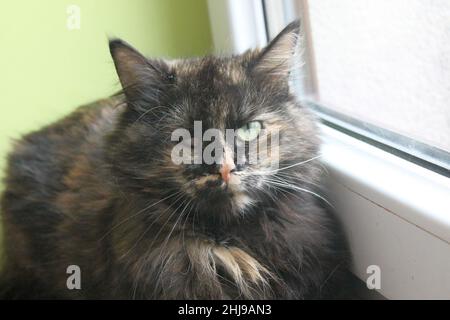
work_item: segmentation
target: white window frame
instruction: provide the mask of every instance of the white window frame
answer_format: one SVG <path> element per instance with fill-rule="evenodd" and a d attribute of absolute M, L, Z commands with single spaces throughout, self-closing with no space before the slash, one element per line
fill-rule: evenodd
<path fill-rule="evenodd" d="M 381 271 L 381 288 L 377 291 L 389 299 L 450 299 L 450 179 L 446 177 L 361 141 L 329 127 L 321 125 L 323 141 L 322 152 L 322 160 L 329 172 L 327 177 L 328 197 L 334 205 L 346 231 L 353 257 L 353 273 L 365 282 L 370 275 L 366 269 L 372 265 L 379 266 Z M 218 53 L 240 53 L 251 47 L 262 46 L 268 42 L 263 33 L 273 36 L 290 20 L 285 7 L 295 8 L 302 21 L 304 32 L 308 33 L 308 17 L 302 14 L 307 4 L 307 0 L 209 0 L 209 8 L 214 41 Z M 314 78 L 310 77 L 302 86 L 303 96 L 314 91 Z M 304 56 L 309 72 L 313 73 L 313 53 L 306 51 Z M 264 22 L 264 11 L 272 16 L 267 27 Z M 306 47 L 309 42 L 306 36 Z"/>

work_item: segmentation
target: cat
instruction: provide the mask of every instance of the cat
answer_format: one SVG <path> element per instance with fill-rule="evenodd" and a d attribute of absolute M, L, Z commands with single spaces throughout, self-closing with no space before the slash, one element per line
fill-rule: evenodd
<path fill-rule="evenodd" d="M 1 201 L 5 248 L 0 290 L 5 298 L 120 299 L 310 299 L 337 298 L 345 286 L 350 257 L 344 235 L 338 222 L 318 193 L 323 170 L 318 159 L 320 142 L 314 117 L 310 111 L 299 103 L 291 88 L 290 81 L 298 47 L 300 23 L 296 21 L 290 24 L 264 48 L 229 57 L 210 56 L 170 61 L 146 58 L 124 41 L 116 39 L 110 41 L 110 51 L 123 89 L 121 93 L 78 109 L 64 119 L 23 137 L 9 156 L 4 191 Z M 171 133 L 180 127 L 192 132 L 194 121 L 201 121 L 203 129 L 240 129 L 247 137 L 263 128 L 269 136 L 278 134 L 278 149 L 256 164 L 236 160 L 235 147 L 228 141 L 222 142 L 227 154 L 222 154 L 222 162 L 211 164 L 174 163 L 170 155 L 177 142 L 171 140 Z M 69 288 L 68 266 L 79 268 L 79 288 Z M 272 168 L 269 160 L 276 160 L 279 169 Z"/>

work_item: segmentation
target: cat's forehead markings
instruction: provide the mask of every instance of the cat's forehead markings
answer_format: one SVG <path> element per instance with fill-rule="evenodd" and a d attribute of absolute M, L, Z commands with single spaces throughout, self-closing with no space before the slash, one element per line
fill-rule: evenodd
<path fill-rule="evenodd" d="M 173 68 L 177 67 L 180 63 L 182 63 L 183 60 L 181 59 L 165 59 L 164 61 L 169 67 L 173 67 Z"/>
<path fill-rule="evenodd" d="M 224 72 L 228 79 L 230 79 L 233 84 L 237 84 L 243 81 L 245 76 L 244 70 L 242 68 L 232 64 L 229 64 L 225 71 Z"/>
<path fill-rule="evenodd" d="M 225 79 L 229 80 L 231 84 L 237 84 L 242 82 L 245 78 L 245 71 L 242 65 L 240 60 L 236 58 L 230 58 L 232 59 L 224 60 L 220 59 L 214 60 L 205 60 L 193 59 L 189 60 L 177 59 L 171 59 L 165 60 L 166 64 L 170 67 L 174 69 L 179 73 L 188 76 L 201 70 L 204 63 L 207 63 L 214 66 L 217 73 L 224 77 Z"/>
<path fill-rule="evenodd" d="M 276 112 L 265 112 L 258 115 L 258 117 L 254 120 L 257 120 L 267 122 L 272 122 L 281 120 L 280 117 L 280 115 Z"/>

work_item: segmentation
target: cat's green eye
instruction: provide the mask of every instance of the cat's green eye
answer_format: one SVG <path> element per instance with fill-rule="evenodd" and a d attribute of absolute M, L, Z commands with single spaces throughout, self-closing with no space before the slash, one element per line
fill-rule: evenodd
<path fill-rule="evenodd" d="M 251 141 L 257 138 L 260 133 L 262 129 L 262 124 L 258 121 L 252 121 L 237 130 L 236 133 L 239 138 L 240 139 L 244 141 Z"/>

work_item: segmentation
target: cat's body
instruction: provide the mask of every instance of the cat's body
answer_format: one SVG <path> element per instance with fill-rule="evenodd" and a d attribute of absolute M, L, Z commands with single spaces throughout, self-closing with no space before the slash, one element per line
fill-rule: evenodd
<path fill-rule="evenodd" d="M 165 73 L 166 86 L 153 82 L 154 91 L 142 93 L 142 88 L 127 85 L 131 65 L 121 66 L 121 55 L 128 50 L 116 42 L 111 48 L 126 94 L 80 108 L 67 118 L 23 138 L 10 156 L 5 191 L 1 201 L 5 240 L 5 266 L 0 279 L 1 291 L 8 298 L 115 298 L 192 299 L 260 298 L 281 299 L 333 298 L 343 285 L 343 277 L 349 261 L 345 240 L 335 219 L 319 205 L 311 190 L 320 180 L 318 163 L 310 160 L 317 156 L 318 143 L 311 115 L 295 103 L 276 73 L 270 81 L 257 72 L 268 72 L 257 59 L 264 60 L 257 51 L 230 59 L 204 58 L 173 67 L 159 62 L 152 63 L 152 75 L 145 74 L 146 85 L 155 80 L 155 70 Z M 263 166 L 234 169 L 221 178 L 207 166 L 177 166 L 171 163 L 166 149 L 171 146 L 166 135 L 179 126 L 188 127 L 191 120 L 202 120 L 207 127 L 237 127 L 244 115 L 248 119 L 259 118 L 270 131 L 275 127 L 281 130 L 280 168 L 285 168 L 283 180 L 276 180 L 270 188 L 260 176 L 282 179 Z M 66 271 L 71 264 L 81 269 L 81 289 L 69 290 L 66 282 L 69 276 Z M 171 113 L 158 114 L 157 107 L 170 104 L 175 106 Z M 156 115 L 143 108 L 154 103 Z M 250 68 L 255 80 L 250 83 L 246 78 Z M 309 136 L 287 148 L 293 139 Z M 189 117 L 180 116 L 182 103 Z M 243 101 L 260 109 L 242 107 Z M 273 104 L 284 104 L 283 111 L 274 108 Z M 142 59 L 133 53 L 127 60 Z"/>

